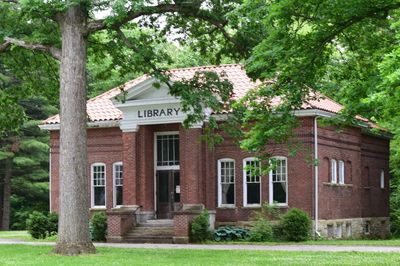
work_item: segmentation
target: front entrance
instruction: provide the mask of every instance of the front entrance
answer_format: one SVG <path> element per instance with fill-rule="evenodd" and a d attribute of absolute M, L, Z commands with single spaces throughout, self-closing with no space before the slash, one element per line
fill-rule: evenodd
<path fill-rule="evenodd" d="M 155 190 L 156 213 L 157 219 L 171 219 L 173 211 L 177 210 L 180 200 L 180 194 L 179 149 L 179 136 L 178 132 L 157 132 L 155 135 Z"/>
<path fill-rule="evenodd" d="M 177 209 L 180 201 L 180 180 L 179 171 L 171 170 L 161 170 L 156 172 L 157 186 L 157 219 L 172 219 L 172 212 Z"/>

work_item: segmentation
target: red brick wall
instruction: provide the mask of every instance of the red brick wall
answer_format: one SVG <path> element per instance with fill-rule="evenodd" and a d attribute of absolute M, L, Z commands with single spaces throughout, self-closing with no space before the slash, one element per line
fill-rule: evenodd
<path fill-rule="evenodd" d="M 90 179 L 90 165 L 94 163 L 106 163 L 106 205 L 108 209 L 113 207 L 113 180 L 112 165 L 116 162 L 122 161 L 122 131 L 118 128 L 101 128 L 97 129 L 88 129 L 88 175 Z M 51 131 L 52 166 L 51 173 L 52 180 L 51 184 L 52 206 L 52 211 L 58 211 L 58 188 L 59 184 L 58 180 L 59 176 L 58 172 L 59 150 L 59 135 L 58 131 Z M 88 196 L 90 200 L 90 194 Z"/>
<path fill-rule="evenodd" d="M 138 132 L 128 134 L 135 134 L 137 149 L 129 164 L 136 166 L 136 182 L 131 188 L 135 190 L 133 202 L 143 206 L 143 211 L 154 211 L 154 133 L 160 131 L 180 131 L 181 201 L 183 203 L 203 203 L 207 209 L 216 210 L 216 220 L 222 222 L 246 220 L 250 217 L 253 209 L 243 208 L 243 159 L 254 155 L 243 151 L 228 138 L 213 150 L 208 149 L 207 144 L 198 142 L 198 137 L 202 130 L 198 129 L 185 130 L 178 124 L 141 126 Z M 380 216 L 388 216 L 389 198 L 388 169 L 389 142 L 385 140 L 365 135 L 357 128 L 346 129 L 340 132 L 330 127 L 319 127 L 318 132 L 320 167 L 319 165 L 319 205 L 320 219 Z M 291 156 L 286 145 L 270 145 L 268 149 L 272 155 L 286 156 L 288 160 L 288 206 L 304 209 L 312 218 L 313 214 L 313 185 L 314 178 L 312 162 L 313 156 L 313 118 L 302 118 L 294 136 L 290 141 L 291 145 L 296 145 L 298 150 L 296 156 Z M 107 209 L 112 208 L 112 164 L 122 160 L 124 145 L 129 145 L 129 138 L 124 137 L 125 143 L 123 143 L 123 134 L 119 128 L 98 128 L 88 130 L 88 165 L 98 162 L 106 163 L 107 179 Z M 231 158 L 235 160 L 235 168 L 236 209 L 217 208 L 217 160 L 222 158 Z M 52 159 L 52 210 L 58 210 L 58 170 L 59 136 L 57 131 L 51 131 Z M 329 186 L 330 160 L 332 158 L 346 161 L 345 183 L 351 186 Z M 262 202 L 268 201 L 268 176 L 263 176 L 262 181 Z M 379 189 L 379 169 L 385 169 L 385 189 Z M 366 167 L 370 168 L 370 185 L 366 186 L 366 175 L 361 172 Z M 129 166 L 125 158 L 124 172 Z M 90 177 L 90 167 L 87 173 Z"/>

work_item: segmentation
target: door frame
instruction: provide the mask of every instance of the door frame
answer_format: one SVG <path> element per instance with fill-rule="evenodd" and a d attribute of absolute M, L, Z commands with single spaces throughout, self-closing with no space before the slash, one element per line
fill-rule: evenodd
<path fill-rule="evenodd" d="M 160 170 L 171 170 L 180 171 L 180 165 L 168 166 L 157 166 L 157 136 L 164 135 L 178 135 L 179 137 L 179 131 L 162 131 L 158 132 L 154 132 L 153 145 L 153 165 L 154 173 L 153 171 L 154 187 L 154 206 L 155 216 L 157 213 L 157 171 Z M 179 148 L 180 146 L 180 138 L 179 140 Z"/>

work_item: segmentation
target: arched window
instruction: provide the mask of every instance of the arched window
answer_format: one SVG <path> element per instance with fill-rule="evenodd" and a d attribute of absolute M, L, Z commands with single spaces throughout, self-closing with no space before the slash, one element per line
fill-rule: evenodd
<path fill-rule="evenodd" d="M 91 191 L 92 207 L 96 208 L 97 207 L 106 207 L 106 165 L 103 163 L 95 163 L 91 165 Z"/>
<path fill-rule="evenodd" d="M 270 161 L 271 167 L 269 179 L 269 200 L 270 204 L 275 204 L 284 206 L 288 204 L 288 185 L 287 162 L 287 157 L 272 157 Z"/>
<path fill-rule="evenodd" d="M 113 164 L 113 205 L 114 207 L 123 205 L 123 166 L 122 162 L 117 162 Z"/>
<path fill-rule="evenodd" d="M 218 206 L 235 206 L 235 160 L 226 158 L 218 160 Z"/>
<path fill-rule="evenodd" d="M 243 160 L 243 201 L 244 206 L 261 205 L 261 172 L 260 163 L 257 158 L 247 158 Z"/>

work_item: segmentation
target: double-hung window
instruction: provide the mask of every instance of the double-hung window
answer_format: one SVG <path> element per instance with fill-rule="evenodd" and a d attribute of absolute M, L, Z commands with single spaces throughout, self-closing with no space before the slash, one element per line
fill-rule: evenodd
<path fill-rule="evenodd" d="M 121 206 L 123 203 L 123 166 L 122 162 L 118 162 L 113 164 L 113 183 L 114 185 L 113 189 L 114 199 L 113 197 L 114 206 Z"/>
<path fill-rule="evenodd" d="M 218 162 L 218 206 L 235 206 L 235 161 L 232 159 L 219 159 Z"/>
<path fill-rule="evenodd" d="M 288 186 L 287 163 L 287 157 L 272 157 L 270 163 L 271 171 L 270 169 L 269 186 L 269 200 L 270 204 L 275 204 L 285 206 L 288 204 Z"/>
<path fill-rule="evenodd" d="M 243 162 L 244 192 L 244 206 L 261 205 L 261 172 L 260 163 L 257 158 L 245 158 Z"/>
<path fill-rule="evenodd" d="M 105 164 L 101 163 L 94 163 L 96 164 L 92 164 L 91 169 L 91 179 L 92 190 L 91 188 L 92 194 L 92 207 L 105 207 L 106 205 L 106 168 Z"/>
<path fill-rule="evenodd" d="M 331 162 L 331 183 L 336 184 L 337 182 L 337 161 L 334 159 L 332 159 Z"/>
<path fill-rule="evenodd" d="M 340 184 L 344 184 L 345 182 L 344 183 L 345 175 L 345 166 L 344 161 L 340 160 L 339 159 L 338 166 L 338 171 L 339 169 L 338 176 L 338 183 Z"/>

